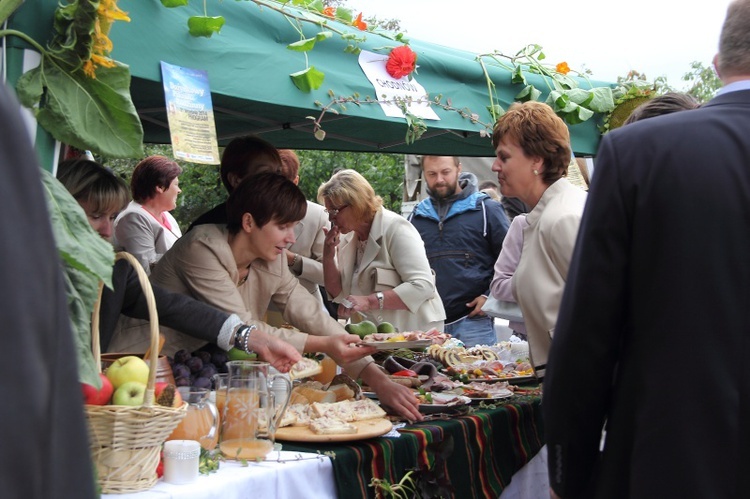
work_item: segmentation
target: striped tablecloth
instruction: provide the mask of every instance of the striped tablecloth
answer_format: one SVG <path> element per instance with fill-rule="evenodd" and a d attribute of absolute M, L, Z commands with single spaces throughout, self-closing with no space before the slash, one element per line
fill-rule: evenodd
<path fill-rule="evenodd" d="M 540 397 L 518 397 L 513 401 L 494 408 L 476 410 L 469 414 L 415 424 L 400 430 L 401 437 L 382 437 L 343 444 L 320 444 L 284 443 L 284 449 L 326 453 L 332 456 L 338 498 L 375 498 L 375 491 L 370 485 L 372 477 L 396 483 L 411 469 L 429 469 L 438 476 L 443 476 L 453 489 L 453 496 L 460 498 L 477 498 L 498 497 L 510 481 L 513 474 L 521 468 L 539 451 L 543 444 L 543 432 Z M 446 450 L 446 460 L 436 457 L 431 448 L 452 440 L 453 451 Z"/>

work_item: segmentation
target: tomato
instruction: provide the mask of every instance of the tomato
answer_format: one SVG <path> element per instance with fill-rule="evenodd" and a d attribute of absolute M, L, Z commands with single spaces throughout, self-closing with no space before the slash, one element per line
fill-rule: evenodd
<path fill-rule="evenodd" d="M 412 370 L 408 369 L 403 369 L 405 370 L 402 370 L 392 374 L 394 376 L 412 377 L 416 377 L 418 376 L 416 372 Z"/>

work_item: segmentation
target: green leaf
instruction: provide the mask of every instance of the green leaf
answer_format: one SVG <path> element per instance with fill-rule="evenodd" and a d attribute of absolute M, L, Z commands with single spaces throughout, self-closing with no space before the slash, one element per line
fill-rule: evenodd
<path fill-rule="evenodd" d="M 330 31 L 322 31 L 318 33 L 317 33 L 315 37 L 315 40 L 319 42 L 328 39 L 332 37 L 332 32 Z"/>
<path fill-rule="evenodd" d="M 594 94 L 589 91 L 581 89 L 573 89 L 564 91 L 565 94 L 569 96 L 570 100 L 581 106 L 589 108 L 589 103 L 593 100 Z"/>
<path fill-rule="evenodd" d="M 98 283 L 103 280 L 110 289 L 114 259 L 114 253 L 111 245 L 102 239 L 91 227 L 82 208 L 59 181 L 48 172 L 43 170 L 42 177 L 47 204 L 57 248 L 64 267 L 70 319 L 76 346 L 79 376 L 80 381 L 99 387 L 99 380 L 91 349 L 91 316 L 98 293 Z"/>
<path fill-rule="evenodd" d="M 302 71 L 290 74 L 294 84 L 301 91 L 308 93 L 312 90 L 319 89 L 324 80 L 325 74 L 322 72 L 317 70 L 314 66 L 311 66 Z"/>
<path fill-rule="evenodd" d="M 188 19 L 188 25 L 190 34 L 195 37 L 203 36 L 209 38 L 215 33 L 219 33 L 225 22 L 225 19 L 221 16 L 212 17 L 204 16 L 193 16 Z"/>
<path fill-rule="evenodd" d="M 511 82 L 513 84 L 526 84 L 526 79 L 521 66 L 516 66 L 513 72 Z"/>
<path fill-rule="evenodd" d="M 171 8 L 183 6 L 187 6 L 189 4 L 189 0 L 161 0 L 161 2 L 164 7 Z"/>
<path fill-rule="evenodd" d="M 335 15 L 336 19 L 345 23 L 346 24 L 350 24 L 354 18 L 353 13 L 351 9 L 341 7 L 337 7 Z"/>
<path fill-rule="evenodd" d="M 313 49 L 317 39 L 317 37 L 312 37 L 314 38 L 309 38 L 298 41 L 287 45 L 287 49 L 300 52 L 304 52 L 309 51 Z"/>
<path fill-rule="evenodd" d="M 53 23 L 54 35 L 48 46 L 49 53 L 63 64 L 69 66 L 68 70 L 72 72 L 81 68 L 84 63 L 90 59 L 94 42 L 93 38 L 97 16 L 98 3 L 90 1 L 75 1 L 59 7 L 55 10 Z"/>
<path fill-rule="evenodd" d="M 572 104 L 575 108 L 570 112 L 566 113 L 563 117 L 564 121 L 571 125 L 575 125 L 586 121 L 592 117 L 594 113 L 588 109 L 574 104 Z"/>
<path fill-rule="evenodd" d="M 538 100 L 542 92 L 532 85 L 527 85 L 523 90 L 516 95 L 514 99 L 520 102 L 525 102 L 533 100 Z"/>
<path fill-rule="evenodd" d="M 591 90 L 593 97 L 588 107 L 594 112 L 605 113 L 612 111 L 615 107 L 612 89 L 608 87 L 598 87 Z"/>
<path fill-rule="evenodd" d="M 58 61 L 44 53 L 40 65 L 21 76 L 17 84 L 18 96 L 22 103 L 33 111 L 40 125 L 57 140 L 83 150 L 90 150 L 103 155 L 115 157 L 138 157 L 143 155 L 143 130 L 130 95 L 130 75 L 128 67 L 118 63 L 112 68 L 101 67 L 96 70 L 97 79 L 88 78 L 81 70 L 71 73 L 59 65 Z"/>

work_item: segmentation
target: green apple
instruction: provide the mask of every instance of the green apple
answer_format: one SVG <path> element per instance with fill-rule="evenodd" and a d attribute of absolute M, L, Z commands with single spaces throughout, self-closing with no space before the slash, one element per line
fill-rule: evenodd
<path fill-rule="evenodd" d="M 377 332 L 377 327 L 372 321 L 367 320 L 354 324 L 348 324 L 345 328 L 349 333 L 358 335 L 362 338 L 369 335 Z"/>
<path fill-rule="evenodd" d="M 146 385 L 148 381 L 149 373 L 149 366 L 142 358 L 135 356 L 126 356 L 118 359 L 110 365 L 106 372 L 106 376 L 112 383 L 116 390 L 124 384 L 128 382 L 136 381 Z"/>
<path fill-rule="evenodd" d="M 146 390 L 146 384 L 136 381 L 130 381 L 123 384 L 118 388 L 115 391 L 112 398 L 113 405 L 134 406 L 139 406 L 143 404 Z"/>
<path fill-rule="evenodd" d="M 381 322 L 377 327 L 377 332 L 380 333 L 395 333 L 396 331 L 394 327 L 391 323 L 387 322 Z"/>
<path fill-rule="evenodd" d="M 245 360 L 256 360 L 258 356 L 254 353 L 248 353 L 241 350 L 233 347 L 227 353 L 227 357 L 230 361 Z"/>

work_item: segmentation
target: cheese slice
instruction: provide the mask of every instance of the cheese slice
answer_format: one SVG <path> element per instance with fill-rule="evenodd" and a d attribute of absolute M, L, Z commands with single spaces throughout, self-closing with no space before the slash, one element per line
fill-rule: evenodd
<path fill-rule="evenodd" d="M 358 401 L 348 400 L 332 403 L 312 403 L 312 413 L 315 418 L 327 417 L 331 417 L 348 422 L 380 418 L 384 417 L 386 413 L 377 403 L 370 399 L 366 398 Z"/>
<path fill-rule="evenodd" d="M 311 431 L 317 434 L 354 434 L 358 432 L 357 428 L 353 425 L 339 419 L 331 417 L 321 417 L 312 420 L 309 425 Z"/>

